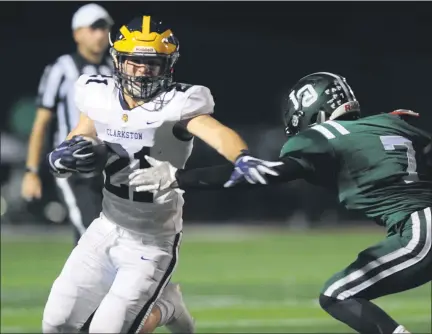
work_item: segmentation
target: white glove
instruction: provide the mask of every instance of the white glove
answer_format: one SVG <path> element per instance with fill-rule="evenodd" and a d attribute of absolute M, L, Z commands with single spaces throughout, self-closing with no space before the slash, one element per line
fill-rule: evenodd
<path fill-rule="evenodd" d="M 176 187 L 171 187 L 176 180 L 175 176 L 177 169 L 168 162 L 166 161 L 160 161 L 151 157 L 146 155 L 145 158 L 152 167 L 148 168 L 140 169 L 136 170 L 129 175 L 129 185 L 136 186 L 136 192 L 151 192 L 164 190 Z"/>

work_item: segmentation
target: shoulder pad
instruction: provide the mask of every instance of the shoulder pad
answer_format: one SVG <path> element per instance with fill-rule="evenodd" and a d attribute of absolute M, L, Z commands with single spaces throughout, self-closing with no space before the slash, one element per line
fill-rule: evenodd
<path fill-rule="evenodd" d="M 78 79 L 75 84 L 75 103 L 77 107 L 81 112 L 86 113 L 86 108 L 88 97 L 94 99 L 94 95 L 101 91 L 101 89 L 108 88 L 112 81 L 112 77 L 103 75 L 92 75 L 82 74 Z"/>
<path fill-rule="evenodd" d="M 280 154 L 281 157 L 286 155 L 299 156 L 310 154 L 316 154 L 325 153 L 331 151 L 329 141 L 321 133 L 310 128 L 303 131 L 289 138 L 282 148 Z"/>
<path fill-rule="evenodd" d="M 214 102 L 213 97 L 210 91 L 207 87 L 203 86 L 196 85 L 192 85 L 187 89 L 185 98 L 186 100 L 183 106 L 181 113 L 181 120 L 188 119 L 201 115 L 208 114 L 212 114 L 214 111 Z"/>

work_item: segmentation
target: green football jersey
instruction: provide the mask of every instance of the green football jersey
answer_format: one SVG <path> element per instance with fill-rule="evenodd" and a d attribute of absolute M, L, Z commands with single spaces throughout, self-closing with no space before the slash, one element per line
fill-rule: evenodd
<path fill-rule="evenodd" d="M 322 185 L 336 191 L 340 201 L 347 209 L 360 211 L 381 225 L 391 226 L 404 219 L 412 213 L 421 209 L 432 206 L 432 172 L 426 164 L 422 151 L 431 141 L 431 135 L 409 124 L 398 116 L 389 114 L 382 114 L 353 121 L 329 121 L 312 127 L 289 139 L 281 149 L 281 156 L 290 156 L 300 162 L 308 172 L 306 179 L 312 183 Z"/>

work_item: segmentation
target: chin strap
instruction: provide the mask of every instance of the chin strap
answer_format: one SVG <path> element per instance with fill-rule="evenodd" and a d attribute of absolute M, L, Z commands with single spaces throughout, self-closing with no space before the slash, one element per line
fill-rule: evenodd
<path fill-rule="evenodd" d="M 319 111 L 317 117 L 316 124 L 320 124 L 326 122 L 327 120 L 326 113 L 323 111 Z"/>

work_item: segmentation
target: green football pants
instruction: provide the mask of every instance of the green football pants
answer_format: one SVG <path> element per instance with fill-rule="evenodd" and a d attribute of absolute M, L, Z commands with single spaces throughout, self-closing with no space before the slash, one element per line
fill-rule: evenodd
<path fill-rule="evenodd" d="M 424 284 L 432 280 L 432 228 L 431 207 L 412 213 L 409 219 L 399 224 L 390 232 L 385 240 L 359 253 L 357 259 L 347 267 L 330 278 L 326 283 L 322 291 L 325 296 L 332 297 L 342 300 L 352 297 L 361 298 L 370 300 L 383 296 L 411 289 Z"/>

